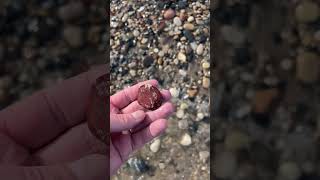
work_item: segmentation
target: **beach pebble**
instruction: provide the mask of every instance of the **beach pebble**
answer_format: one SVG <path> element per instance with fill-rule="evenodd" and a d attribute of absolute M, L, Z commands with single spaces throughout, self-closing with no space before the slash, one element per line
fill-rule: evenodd
<path fill-rule="evenodd" d="M 181 62 L 186 62 L 187 58 L 185 54 L 181 52 L 179 52 L 177 56 L 178 60 L 183 61 Z"/>
<path fill-rule="evenodd" d="M 320 56 L 312 52 L 303 52 L 299 54 L 296 61 L 296 75 L 298 79 L 304 82 L 309 83 L 313 83 L 317 81 L 318 80 L 319 72 L 319 68 Z"/>
<path fill-rule="evenodd" d="M 174 10 L 173 9 L 169 9 L 165 11 L 164 14 L 164 18 L 168 20 L 173 18 L 175 15 L 176 14 Z"/>
<path fill-rule="evenodd" d="M 187 23 L 183 25 L 183 28 L 187 30 L 193 31 L 195 27 L 194 26 L 194 25 L 190 23 Z"/>
<path fill-rule="evenodd" d="M 178 124 L 179 129 L 187 129 L 189 125 L 187 120 L 180 120 L 179 119 Z"/>
<path fill-rule="evenodd" d="M 155 139 L 150 146 L 150 150 L 155 153 L 158 152 L 159 148 L 160 150 L 161 140 L 159 139 Z"/>
<path fill-rule="evenodd" d="M 298 21 L 302 23 L 307 23 L 312 22 L 318 19 L 320 15 L 320 9 L 318 4 L 314 2 L 310 1 L 301 1 L 301 3 L 296 7 L 295 14 Z"/>
<path fill-rule="evenodd" d="M 173 20 L 174 24 L 177 26 L 181 26 L 182 24 L 182 23 L 179 17 L 175 17 Z"/>
<path fill-rule="evenodd" d="M 196 50 L 196 52 L 198 55 L 202 55 L 204 51 L 204 45 L 203 44 L 199 44 Z"/>
<path fill-rule="evenodd" d="M 192 140 L 190 135 L 187 133 L 185 133 L 182 137 L 180 141 L 180 144 L 183 146 L 190 146 L 192 144 Z"/>
<path fill-rule="evenodd" d="M 184 116 L 185 115 L 184 110 L 180 109 L 176 112 L 176 116 L 180 119 L 182 119 Z"/>

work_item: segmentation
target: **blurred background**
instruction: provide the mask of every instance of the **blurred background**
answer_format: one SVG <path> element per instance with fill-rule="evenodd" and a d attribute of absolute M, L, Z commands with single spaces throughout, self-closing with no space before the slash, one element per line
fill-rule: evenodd
<path fill-rule="evenodd" d="M 231 0 L 221 1 L 216 0 L 212 16 L 215 23 L 213 40 L 214 44 L 214 79 L 212 92 L 213 96 L 213 116 L 211 124 L 214 138 L 211 142 L 214 152 L 212 171 L 217 180 L 268 180 L 272 179 L 285 180 L 313 180 L 320 179 L 320 166 L 319 162 L 320 154 L 319 137 L 320 129 L 319 100 L 320 22 L 320 2 L 315 0 Z"/>
<path fill-rule="evenodd" d="M 0 108 L 3 108 L 12 103 L 44 87 L 50 86 L 63 79 L 73 76 L 86 70 L 91 66 L 99 64 L 106 63 L 106 55 L 105 50 L 107 34 L 106 33 L 106 10 L 103 2 L 96 0 L 80 0 L 76 1 L 62 0 L 0 0 Z"/>
<path fill-rule="evenodd" d="M 210 51 L 209 40 L 209 0 L 198 1 L 194 0 L 160 0 L 120 1 L 112 0 L 110 7 L 111 14 L 110 31 L 110 54 L 111 80 L 112 84 L 110 88 L 112 94 L 123 88 L 145 80 L 154 78 L 158 80 L 161 88 L 169 89 L 173 97 L 172 101 L 176 107 L 176 113 L 168 120 L 168 128 L 165 134 L 148 144 L 129 159 L 127 163 L 123 165 L 121 170 L 114 176 L 112 180 L 149 179 L 160 180 L 183 179 L 209 179 L 210 173 L 209 153 L 210 149 L 209 100 L 210 73 L 209 69 L 210 65 L 209 55 Z"/>

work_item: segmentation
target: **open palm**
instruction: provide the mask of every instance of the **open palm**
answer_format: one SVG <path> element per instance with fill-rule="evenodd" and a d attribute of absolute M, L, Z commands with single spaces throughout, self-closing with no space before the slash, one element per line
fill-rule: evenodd
<path fill-rule="evenodd" d="M 160 108 L 153 111 L 148 111 L 139 104 L 136 99 L 137 99 L 138 90 L 140 86 L 147 83 L 158 86 L 158 82 L 155 80 L 149 80 L 137 84 L 121 91 L 110 97 L 110 130 L 111 134 L 110 149 L 110 173 L 112 176 L 129 157 L 132 152 L 140 148 L 145 144 L 161 134 L 166 129 L 167 123 L 166 118 L 174 112 L 174 106 L 169 101 L 171 98 L 171 93 L 167 90 L 162 90 L 161 92 L 165 101 Z"/>

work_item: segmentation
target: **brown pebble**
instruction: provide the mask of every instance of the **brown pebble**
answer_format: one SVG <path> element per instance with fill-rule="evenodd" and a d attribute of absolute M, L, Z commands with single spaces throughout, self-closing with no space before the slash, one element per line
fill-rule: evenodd
<path fill-rule="evenodd" d="M 302 81 L 306 83 L 313 83 L 317 81 L 318 80 L 319 72 L 319 61 L 320 59 L 318 55 L 314 53 L 310 52 L 302 52 L 304 53 L 300 53 L 297 58 L 296 73 L 297 78 Z"/>
<path fill-rule="evenodd" d="M 272 88 L 270 89 L 258 90 L 255 95 L 253 102 L 254 110 L 255 113 L 266 113 L 269 109 L 272 102 L 278 95 L 279 93 L 277 89 L 276 88 Z"/>

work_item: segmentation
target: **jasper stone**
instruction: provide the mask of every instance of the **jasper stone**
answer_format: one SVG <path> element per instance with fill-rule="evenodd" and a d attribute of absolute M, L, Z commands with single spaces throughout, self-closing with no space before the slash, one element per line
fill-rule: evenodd
<path fill-rule="evenodd" d="M 156 87 L 151 85 L 152 84 L 145 84 L 140 87 L 138 91 L 138 97 L 137 99 L 139 104 L 145 108 L 149 110 L 154 110 L 160 107 L 162 103 L 162 96 L 160 92 Z"/>

